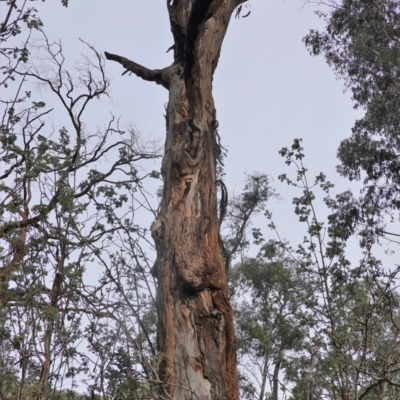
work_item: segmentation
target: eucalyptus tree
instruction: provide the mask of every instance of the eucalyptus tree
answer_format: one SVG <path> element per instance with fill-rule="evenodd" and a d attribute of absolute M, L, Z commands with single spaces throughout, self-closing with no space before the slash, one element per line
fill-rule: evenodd
<path fill-rule="evenodd" d="M 342 195 L 342 201 L 346 201 L 348 205 L 345 215 L 350 235 L 360 225 L 365 231 L 374 232 L 378 236 L 385 236 L 390 240 L 398 241 L 399 232 L 385 228 L 389 221 L 398 221 L 400 204 L 399 160 L 400 150 L 400 89 L 399 85 L 400 75 L 400 6 L 398 0 L 344 0 L 340 2 L 329 1 L 327 11 L 318 13 L 327 25 L 320 31 L 313 30 L 305 37 L 305 43 L 311 54 L 316 55 L 322 54 L 339 77 L 344 80 L 346 87 L 351 90 L 354 106 L 365 110 L 365 115 L 355 123 L 350 137 L 342 141 L 338 153 L 341 164 L 337 167 L 340 173 L 351 180 L 363 180 L 363 195 L 358 199 L 348 192 Z"/>
<path fill-rule="evenodd" d="M 359 252 L 359 261 L 350 262 L 346 248 L 349 236 L 348 225 L 343 223 L 343 207 L 347 207 L 347 203 L 342 201 L 342 196 L 331 197 L 332 185 L 321 173 L 310 183 L 304 162 L 304 153 L 299 140 L 295 140 L 291 148 L 282 148 L 281 153 L 286 163 L 296 168 L 296 179 L 291 179 L 284 173 L 280 179 L 302 191 L 300 196 L 294 198 L 295 212 L 307 228 L 303 243 L 293 250 L 281 241 L 282 246 L 306 275 L 311 294 L 303 304 L 308 311 L 311 327 L 301 352 L 294 357 L 291 363 L 286 364 L 285 380 L 292 383 L 292 399 L 320 399 L 331 398 L 343 400 L 382 399 L 393 399 L 399 397 L 400 377 L 399 372 L 400 360 L 399 343 L 400 326 L 399 322 L 400 310 L 398 287 L 399 267 L 385 264 L 374 256 L 374 231 L 362 231 Z M 328 210 L 328 220 L 319 218 L 316 211 L 317 190 L 321 190 Z M 270 227 L 277 229 L 272 221 Z"/>
<path fill-rule="evenodd" d="M 158 314 L 158 349 L 162 356 L 160 375 L 168 395 L 174 399 L 238 399 L 236 348 L 232 309 L 229 303 L 227 283 L 227 269 L 224 262 L 217 206 L 217 165 L 221 150 L 217 116 L 212 93 L 212 81 L 218 62 L 223 41 L 232 15 L 237 7 L 241 7 L 245 0 L 168 0 L 166 4 L 170 20 L 173 39 L 174 60 L 171 65 L 161 69 L 151 70 L 121 56 L 105 52 L 107 59 L 120 63 L 126 70 L 145 80 L 155 82 L 169 91 L 169 99 L 166 111 L 166 136 L 164 156 L 161 170 L 164 183 L 159 216 L 151 228 L 157 251 L 157 257 L 152 273 L 158 278 L 157 306 Z"/>
<path fill-rule="evenodd" d="M 362 180 L 361 196 L 356 196 L 348 190 L 336 198 L 334 211 L 331 217 L 336 232 L 346 241 L 351 235 L 357 235 L 364 254 L 359 270 L 364 279 L 353 284 L 352 293 L 347 293 L 346 317 L 354 322 L 347 335 L 355 340 L 363 339 L 358 348 L 361 353 L 354 353 L 352 358 L 349 353 L 344 353 L 354 375 L 348 382 L 354 382 L 354 387 L 346 389 L 342 398 L 388 399 L 397 398 L 399 384 L 398 367 L 399 363 L 397 346 L 399 330 L 398 317 L 399 309 L 397 288 L 395 283 L 398 278 L 398 268 L 391 269 L 372 256 L 373 243 L 382 243 L 382 237 L 394 243 L 393 251 L 397 251 L 399 233 L 396 229 L 399 219 L 399 169 L 400 144 L 399 140 L 400 104 L 399 80 L 400 76 L 400 6 L 397 0 L 344 0 L 340 2 L 329 1 L 327 11 L 318 13 L 327 25 L 320 31 L 312 30 L 304 40 L 311 54 L 322 55 L 351 92 L 355 107 L 365 110 L 364 116 L 356 121 L 350 137 L 340 143 L 338 154 L 341 164 L 337 167 L 340 173 L 351 180 Z M 358 334 L 353 328 L 358 327 Z"/>
<path fill-rule="evenodd" d="M 307 308 L 307 300 L 312 293 L 307 281 L 307 276 L 293 259 L 289 258 L 284 250 L 275 242 L 271 240 L 261 246 L 260 252 L 256 258 L 246 258 L 234 267 L 232 271 L 236 302 L 235 307 L 236 323 L 238 339 L 238 352 L 241 368 L 241 384 L 242 398 L 263 400 L 269 394 L 270 400 L 278 400 L 280 394 L 285 387 L 282 380 L 287 365 L 293 362 L 293 354 L 303 351 L 304 338 L 308 335 L 310 317 Z"/>

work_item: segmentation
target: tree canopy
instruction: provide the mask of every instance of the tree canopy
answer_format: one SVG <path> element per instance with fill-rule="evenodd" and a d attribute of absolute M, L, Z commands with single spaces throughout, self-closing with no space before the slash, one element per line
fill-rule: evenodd
<path fill-rule="evenodd" d="M 338 167 L 339 173 L 351 180 L 363 180 L 363 195 L 358 199 L 347 200 L 355 203 L 345 218 L 350 221 L 350 231 L 358 224 L 374 230 L 378 236 L 384 234 L 391 235 L 396 232 L 386 232 L 385 226 L 389 217 L 398 220 L 399 200 L 399 154 L 400 98 L 399 94 L 400 64 L 400 6 L 397 0 L 346 0 L 338 4 L 331 2 L 329 12 L 320 12 L 320 17 L 324 19 L 326 26 L 323 31 L 312 30 L 304 40 L 311 54 L 316 55 L 323 54 L 328 63 L 351 91 L 355 107 L 365 109 L 365 115 L 356 121 L 350 137 L 342 141 L 338 150 L 338 156 L 341 163 Z"/>

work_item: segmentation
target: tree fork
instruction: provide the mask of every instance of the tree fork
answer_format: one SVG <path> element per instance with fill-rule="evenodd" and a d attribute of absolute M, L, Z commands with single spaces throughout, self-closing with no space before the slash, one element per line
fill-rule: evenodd
<path fill-rule="evenodd" d="M 228 298 L 226 268 L 222 254 L 217 207 L 217 187 L 215 149 L 217 132 L 216 114 L 212 92 L 212 80 L 218 61 L 222 44 L 232 13 L 244 0 L 168 0 L 167 4 L 174 41 L 174 61 L 172 65 L 160 70 L 151 70 L 120 56 L 105 53 L 106 58 L 121 63 L 125 69 L 146 80 L 156 82 L 169 90 L 169 102 L 166 110 L 167 130 L 164 156 L 161 169 L 164 185 L 159 217 L 152 226 L 152 235 L 156 246 L 157 258 L 152 271 L 159 281 L 157 297 L 158 321 L 158 348 L 163 357 L 160 366 L 160 376 L 164 383 L 164 389 L 172 399 L 239 400 L 237 377 L 236 347 L 232 311 Z"/>

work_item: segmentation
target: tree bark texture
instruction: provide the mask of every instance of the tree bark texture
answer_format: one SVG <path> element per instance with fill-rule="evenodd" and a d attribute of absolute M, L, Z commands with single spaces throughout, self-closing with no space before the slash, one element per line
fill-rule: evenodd
<path fill-rule="evenodd" d="M 212 80 L 218 61 L 222 44 L 232 13 L 244 0 L 168 0 L 167 4 L 174 41 L 174 61 L 172 65 L 160 70 L 150 70 L 123 57 L 106 53 L 107 58 L 121 63 L 127 70 L 146 80 L 156 82 L 169 90 L 169 100 L 166 113 L 167 133 L 161 173 L 164 181 L 163 194 L 159 217 L 152 226 L 152 233 L 158 254 L 152 273 L 158 278 L 157 306 L 158 310 L 158 346 L 161 357 L 160 376 L 164 383 L 164 389 L 172 399 L 235 400 L 239 398 L 237 379 L 236 348 L 232 310 L 228 301 L 226 267 L 223 259 L 217 211 L 217 195 L 216 160 L 220 152 L 217 117 L 212 94 Z"/>

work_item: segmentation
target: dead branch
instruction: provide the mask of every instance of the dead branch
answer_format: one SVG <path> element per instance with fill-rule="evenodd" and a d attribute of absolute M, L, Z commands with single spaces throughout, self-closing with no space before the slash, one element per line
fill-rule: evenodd
<path fill-rule="evenodd" d="M 109 60 L 115 61 L 121 64 L 126 70 L 122 75 L 126 74 L 128 72 L 134 73 L 137 76 L 147 81 L 155 82 L 160 85 L 161 85 L 167 89 L 169 88 L 169 79 L 170 81 L 169 72 L 169 67 L 160 70 L 158 69 L 152 70 L 138 64 L 124 57 L 106 52 L 104 53 L 105 57 Z"/>

